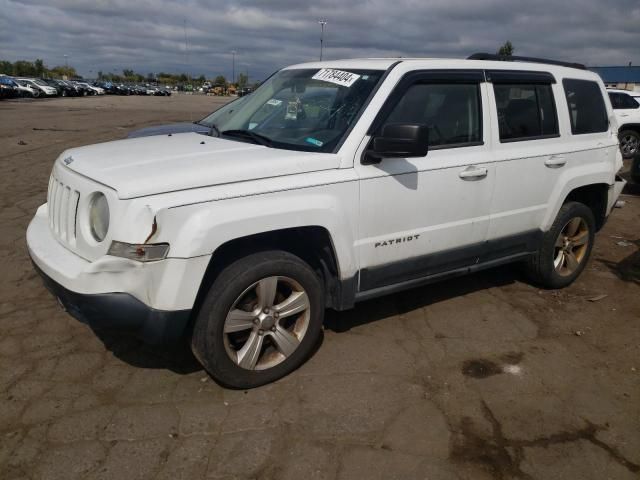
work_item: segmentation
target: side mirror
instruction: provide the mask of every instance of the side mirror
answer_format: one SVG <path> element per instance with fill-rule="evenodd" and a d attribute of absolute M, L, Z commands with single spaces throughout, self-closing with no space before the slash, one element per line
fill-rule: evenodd
<path fill-rule="evenodd" d="M 422 157 L 426 156 L 428 152 L 428 126 L 423 124 L 387 124 L 383 128 L 380 136 L 374 136 L 362 160 L 363 165 L 380 163 L 383 158 L 399 158 Z"/>

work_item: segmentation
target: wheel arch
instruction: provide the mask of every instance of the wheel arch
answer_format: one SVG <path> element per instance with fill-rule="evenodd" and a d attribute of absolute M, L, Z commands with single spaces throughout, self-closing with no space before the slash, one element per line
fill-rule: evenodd
<path fill-rule="evenodd" d="M 620 133 L 623 131 L 628 130 L 632 130 L 640 134 L 640 123 L 625 123 L 618 127 L 618 133 Z"/>
<path fill-rule="evenodd" d="M 575 201 L 583 204 L 590 208 L 593 213 L 596 223 L 596 232 L 603 227 L 606 220 L 609 185 L 605 183 L 594 183 L 585 185 L 575 188 L 569 192 L 562 203 L 562 205 L 572 201 Z"/>
<path fill-rule="evenodd" d="M 196 315 L 209 289 L 222 270 L 236 260 L 252 253 L 267 250 L 283 250 L 298 256 L 312 267 L 322 279 L 325 290 L 326 307 L 338 309 L 347 308 L 353 304 L 354 291 L 352 281 L 341 280 L 340 266 L 331 234 L 325 227 L 316 225 L 308 225 L 269 231 L 236 238 L 227 241 L 216 248 L 212 255 L 199 288 L 195 301 L 193 319 Z"/>

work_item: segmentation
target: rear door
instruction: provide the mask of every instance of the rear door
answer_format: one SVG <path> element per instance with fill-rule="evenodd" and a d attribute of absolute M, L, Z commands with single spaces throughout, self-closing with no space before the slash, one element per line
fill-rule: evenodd
<path fill-rule="evenodd" d="M 500 70 L 486 72 L 491 84 L 489 90 L 492 120 L 497 127 L 492 130 L 496 170 L 495 189 L 491 205 L 491 221 L 488 234 L 488 249 L 485 261 L 501 258 L 513 258 L 535 250 L 552 194 L 559 182 L 568 160 L 565 152 L 569 151 L 566 139 L 561 136 L 555 98 L 562 98 L 563 93 L 554 76 L 546 72 L 514 71 Z"/>
<path fill-rule="evenodd" d="M 477 262 L 489 225 L 489 212 L 494 176 L 488 133 L 489 116 L 483 71 L 417 71 L 406 75 L 391 94 L 368 132 L 371 137 L 379 133 L 384 125 L 396 123 L 425 124 L 429 126 L 429 153 L 422 158 L 384 158 L 379 164 L 364 165 L 358 157 L 354 165 L 360 178 L 360 238 L 356 245 L 360 263 L 360 291 L 373 290 L 468 266 Z"/>

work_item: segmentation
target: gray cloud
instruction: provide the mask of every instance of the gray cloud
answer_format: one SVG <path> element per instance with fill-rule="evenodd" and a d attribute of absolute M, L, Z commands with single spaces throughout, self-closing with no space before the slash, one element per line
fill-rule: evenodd
<path fill-rule="evenodd" d="M 325 39 L 325 58 L 339 58 L 381 56 L 442 56 L 463 57 L 475 51 L 495 51 L 507 38 L 513 42 L 517 54 L 555 58 L 597 65 L 626 65 L 629 61 L 640 64 L 640 3 L 635 0 L 617 0 L 608 4 L 595 0 L 536 0 L 486 0 L 482 1 L 440 0 L 320 0 L 310 3 L 290 0 L 253 1 L 157 0 L 0 0 L 0 58 L 11 60 L 43 58 L 48 66 L 64 64 L 64 54 L 69 55 L 69 63 L 85 75 L 131 68 L 142 73 L 164 71 L 231 76 L 231 50 L 236 50 L 236 73 L 248 70 L 251 78 L 260 79 L 282 66 L 317 59 L 319 53 L 320 17 L 328 20 Z M 188 47 L 185 53 L 185 26 Z"/>

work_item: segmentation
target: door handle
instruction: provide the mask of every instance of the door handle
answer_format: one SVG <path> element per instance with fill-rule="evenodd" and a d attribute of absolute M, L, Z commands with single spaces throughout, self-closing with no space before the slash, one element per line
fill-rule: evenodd
<path fill-rule="evenodd" d="M 552 155 L 544 162 L 545 166 L 552 168 L 558 168 L 564 166 L 567 162 L 565 156 L 561 155 Z"/>
<path fill-rule="evenodd" d="M 477 180 L 486 177 L 488 173 L 488 169 L 483 167 L 482 168 L 474 167 L 469 167 L 459 173 L 459 177 L 464 180 Z"/>

